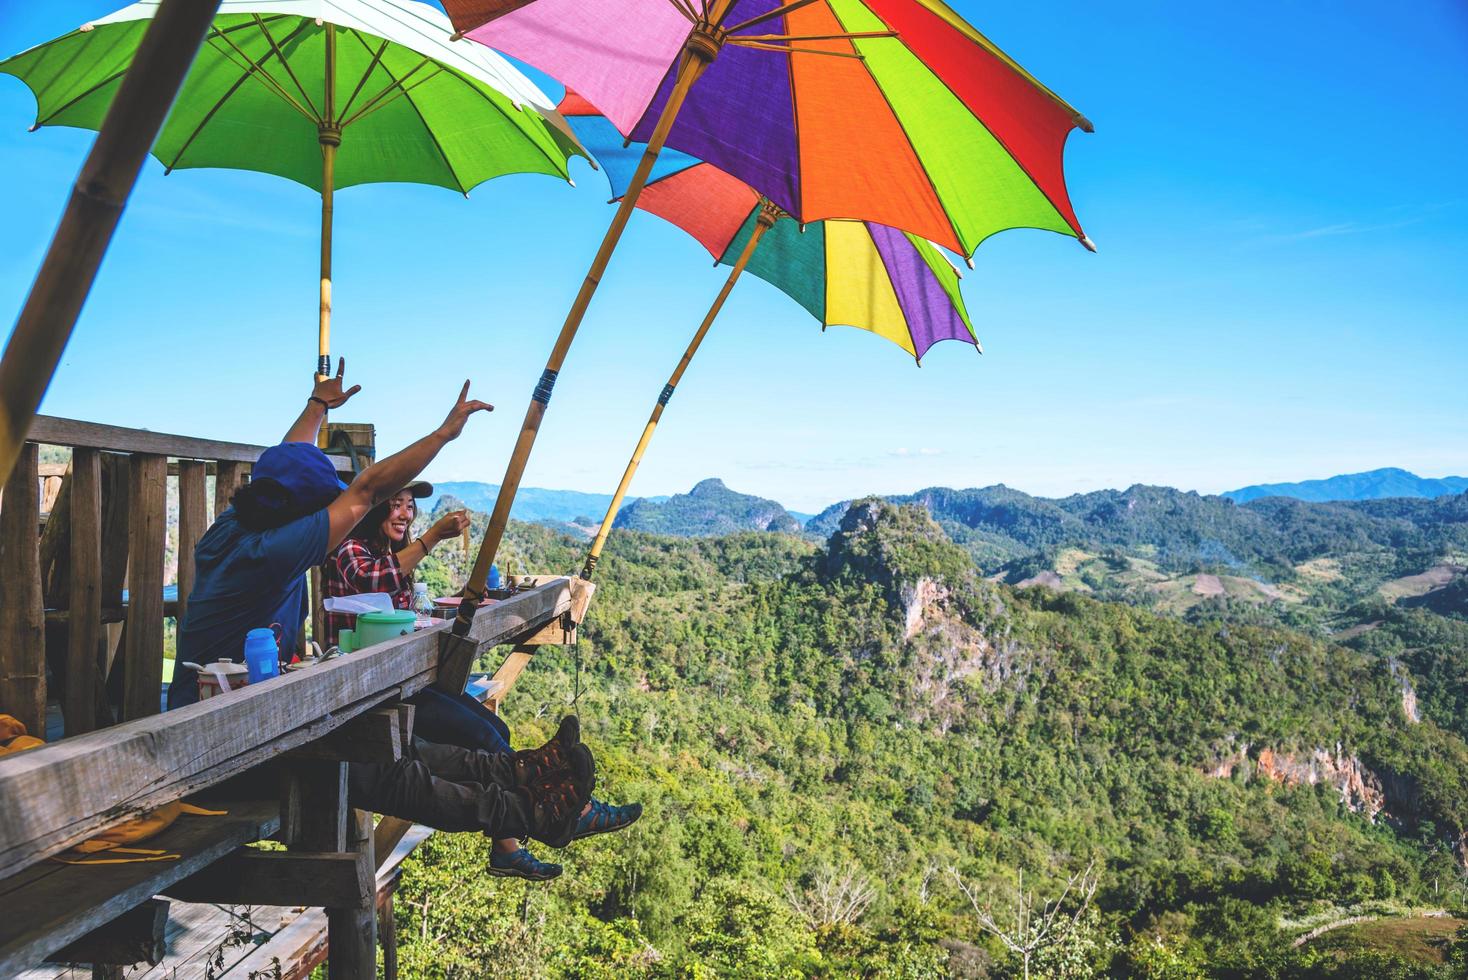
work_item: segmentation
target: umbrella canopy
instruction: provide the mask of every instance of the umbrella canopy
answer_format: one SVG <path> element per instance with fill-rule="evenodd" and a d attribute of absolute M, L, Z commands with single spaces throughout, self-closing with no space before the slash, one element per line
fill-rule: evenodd
<path fill-rule="evenodd" d="M 1072 235 L 1087 243 L 1065 185 L 1061 156 L 1071 128 L 1090 129 L 1090 123 L 938 0 L 706 0 L 700 10 L 673 0 L 443 0 L 456 27 L 470 37 L 537 66 L 577 91 L 633 140 L 650 141 L 684 63 L 680 56 L 692 36 L 715 55 L 678 110 L 665 142 L 742 179 L 800 221 L 853 217 L 901 228 L 969 256 L 986 236 L 1008 228 L 1031 227 Z"/>
<path fill-rule="evenodd" d="M 224 0 L 151 152 L 170 170 L 189 168 L 230 168 L 272 173 L 322 192 L 317 374 L 330 372 L 331 264 L 335 188 L 371 182 L 409 182 L 441 186 L 465 193 L 481 182 L 508 173 L 543 173 L 569 180 L 567 158 L 582 151 L 547 97 L 499 54 L 450 41 L 450 24 L 440 11 L 416 0 Z M 46 124 L 98 129 L 158 7 L 158 0 L 144 0 L 0 63 L 0 72 L 18 77 L 34 92 L 38 107 L 35 129 Z"/>
<path fill-rule="evenodd" d="M 801 226 L 792 220 L 779 220 L 767 229 L 744 265 L 745 270 L 776 286 L 825 326 L 848 324 L 891 340 L 919 361 L 933 344 L 947 339 L 980 346 L 959 289 L 959 273 L 937 247 L 921 237 L 872 222 L 833 218 Z M 724 265 L 735 266 L 758 225 L 764 198 L 747 184 L 712 165 L 677 151 L 664 151 L 636 204 L 685 230 Z M 568 92 L 558 107 L 584 145 L 599 160 L 617 198 L 625 191 L 643 147 L 625 143 L 610 122 L 576 94 Z"/>
<path fill-rule="evenodd" d="M 408 182 L 435 185 L 463 192 L 495 176 L 526 171 L 567 178 L 567 158 L 577 150 L 556 120 L 552 101 L 502 56 L 449 41 L 451 26 L 439 10 L 415 0 L 225 0 L 152 150 L 167 169 L 222 168 L 268 172 L 323 191 L 322 129 L 339 131 L 333 179 L 336 189 L 371 182 Z M 36 127 L 51 125 L 98 129 L 158 3 L 141 1 L 0 63 L 0 73 L 13 75 L 32 89 L 38 104 Z M 335 35 L 334 71 L 327 85 L 328 35 Z"/>

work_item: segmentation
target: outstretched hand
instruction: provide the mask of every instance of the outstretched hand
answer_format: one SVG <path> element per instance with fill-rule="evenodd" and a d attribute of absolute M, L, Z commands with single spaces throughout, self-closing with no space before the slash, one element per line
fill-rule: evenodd
<path fill-rule="evenodd" d="M 462 432 L 469 416 L 480 411 L 493 411 L 494 406 L 482 401 L 468 399 L 470 383 L 467 379 L 464 383 L 457 401 L 438 431 L 448 440 L 456 439 Z"/>
<path fill-rule="evenodd" d="M 466 510 L 457 510 L 446 514 L 433 524 L 425 536 L 430 538 L 435 542 L 447 540 L 461 535 L 465 529 L 469 527 L 470 519 Z"/>
<path fill-rule="evenodd" d="M 311 398 L 321 400 L 330 409 L 338 408 L 361 390 L 361 385 L 355 385 L 346 391 L 342 389 L 345 366 L 344 356 L 338 360 L 338 368 L 335 376 L 315 381 Z"/>

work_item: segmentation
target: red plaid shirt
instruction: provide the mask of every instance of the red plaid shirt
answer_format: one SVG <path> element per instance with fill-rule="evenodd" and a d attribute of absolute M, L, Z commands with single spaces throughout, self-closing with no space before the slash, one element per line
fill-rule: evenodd
<path fill-rule="evenodd" d="M 395 609 L 412 609 L 412 575 L 402 571 L 398 559 L 391 551 L 384 554 L 376 552 L 370 543 L 360 538 L 347 538 L 326 561 L 323 576 L 323 588 L 327 598 L 377 592 L 390 593 Z M 327 645 L 337 644 L 339 630 L 353 627 L 355 615 L 327 612 L 325 618 Z"/>

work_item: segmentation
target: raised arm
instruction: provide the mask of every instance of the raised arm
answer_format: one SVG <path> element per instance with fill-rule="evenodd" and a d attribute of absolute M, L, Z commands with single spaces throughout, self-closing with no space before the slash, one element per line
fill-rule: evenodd
<path fill-rule="evenodd" d="M 470 382 L 466 380 L 456 403 L 442 424 L 432 432 L 399 452 L 380 460 L 360 473 L 348 488 L 328 507 L 329 529 L 328 551 L 334 549 L 367 513 L 375 505 L 399 490 L 419 474 L 447 443 L 455 439 L 461 434 L 469 416 L 480 411 L 492 411 L 494 406 L 481 401 L 468 399 Z"/>
<path fill-rule="evenodd" d="M 343 404 L 362 388 L 358 384 L 343 392 L 344 358 L 339 358 L 337 376 L 317 381 L 303 411 L 287 432 L 281 442 L 301 442 L 316 443 L 328 408 L 334 409 Z"/>

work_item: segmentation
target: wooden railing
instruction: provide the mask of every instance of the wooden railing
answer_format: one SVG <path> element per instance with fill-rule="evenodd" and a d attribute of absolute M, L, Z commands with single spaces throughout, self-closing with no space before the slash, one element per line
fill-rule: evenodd
<path fill-rule="evenodd" d="M 495 644 L 514 643 L 492 687 L 500 700 L 539 644 L 561 642 L 590 602 L 590 583 L 563 577 L 538 577 L 478 613 L 469 638 L 452 638 L 447 623 L 171 712 L 159 714 L 163 641 L 167 480 L 176 475 L 179 599 L 187 599 L 193 548 L 208 522 L 207 476 L 215 475 L 214 511 L 217 515 L 264 447 L 202 440 L 42 417 L 0 501 L 0 709 L 44 729 L 47 636 L 51 639 L 67 738 L 0 759 L 0 906 L 0 976 L 12 976 L 48 957 L 114 964 L 120 932 L 127 948 L 160 948 L 167 903 L 153 900 L 159 893 L 182 901 L 324 907 L 332 978 L 375 977 L 377 869 L 410 825 L 389 817 L 377 824 L 347 805 L 346 775 L 349 762 L 400 759 L 411 736 L 413 707 L 403 701 L 428 685 L 460 693 L 474 661 Z M 268 764 L 267 796 L 231 802 L 228 817 L 185 819 L 146 846 L 175 852 L 173 860 L 93 869 L 47 860 L 123 821 Z M 73 457 L 43 523 L 39 446 L 70 446 Z M 104 687 L 113 648 L 102 634 L 122 623 L 123 721 L 113 725 Z M 287 845 L 286 853 L 240 847 L 267 836 Z"/>
<path fill-rule="evenodd" d="M 194 579 L 193 548 L 211 520 L 207 479 L 214 477 L 213 514 L 218 515 L 266 447 L 173 435 L 38 415 L 0 504 L 0 710 L 16 716 L 37 735 L 46 733 L 46 668 L 49 661 L 67 736 L 81 734 L 112 723 L 114 714 L 105 692 L 108 677 L 120 666 L 119 721 L 158 713 L 162 680 L 165 616 L 181 616 Z M 166 541 L 172 531 L 177 553 L 177 602 L 164 602 Z M 70 449 L 69 464 L 39 463 L 41 445 Z M 169 517 L 169 481 L 176 483 L 177 515 Z M 332 460 L 344 473 L 352 470 L 350 459 L 337 456 Z"/>

